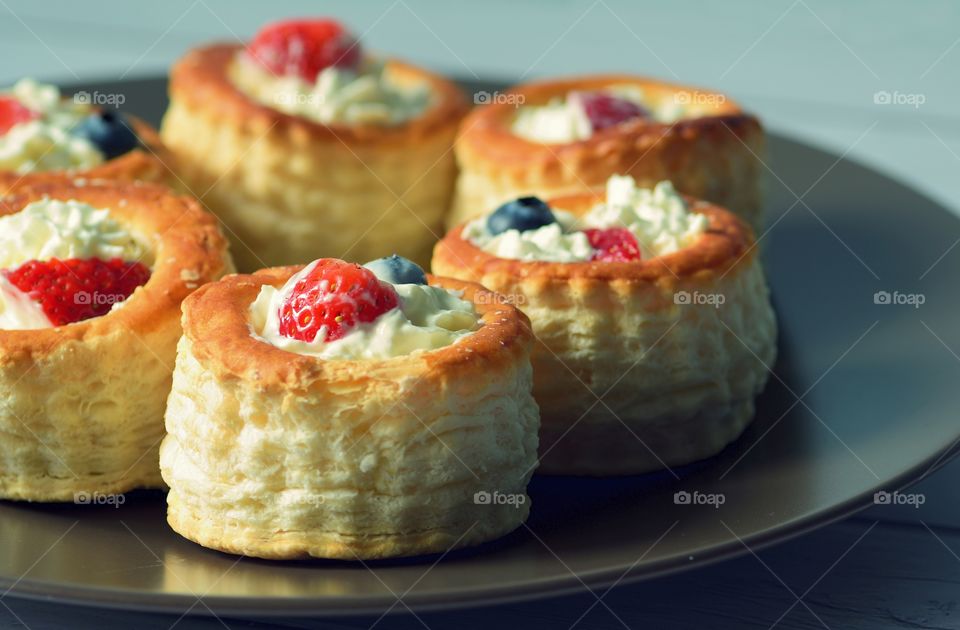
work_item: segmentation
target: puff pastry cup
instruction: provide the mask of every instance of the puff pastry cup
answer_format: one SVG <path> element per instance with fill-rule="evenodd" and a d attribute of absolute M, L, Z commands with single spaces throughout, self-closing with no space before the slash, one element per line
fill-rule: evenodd
<path fill-rule="evenodd" d="M 251 335 L 249 308 L 264 284 L 281 287 L 300 267 L 287 267 L 228 277 L 200 289 L 184 303 L 183 330 L 166 417 L 167 433 L 161 449 L 161 470 L 168 487 L 168 521 L 176 532 L 206 547 L 237 554 L 278 559 L 305 557 L 360 559 L 426 554 L 479 543 L 507 534 L 525 520 L 531 504 L 524 491 L 537 462 L 538 409 L 531 394 L 532 371 L 529 359 L 532 337 L 527 318 L 513 307 L 498 305 L 489 292 L 473 284 L 430 276 L 429 284 L 463 291 L 482 317 L 483 325 L 469 336 L 440 349 L 380 360 L 325 360 L 284 351 Z M 477 500 L 474 495 L 486 492 L 523 496 L 511 505 Z"/>
<path fill-rule="evenodd" d="M 460 120 L 467 110 L 465 98 L 452 83 L 430 72 L 394 60 L 387 63 L 386 72 L 399 84 L 427 83 L 435 100 L 420 116 L 398 125 L 326 125 L 260 104 L 238 89 L 229 78 L 230 67 L 243 47 L 236 45 L 215 45 L 192 51 L 171 69 L 170 102 L 161 130 L 161 136 L 177 157 L 181 175 L 194 190 L 203 191 L 204 202 L 224 221 L 232 238 L 234 255 L 240 270 L 250 271 L 266 266 L 303 263 L 321 256 L 365 260 L 396 253 L 426 264 L 433 244 L 439 237 L 455 181 L 455 160 L 450 150 Z"/>
<path fill-rule="evenodd" d="M 671 254 L 632 262 L 584 262 L 564 263 L 499 259 L 461 237 L 462 226 L 451 231 L 434 249 L 433 272 L 476 282 L 498 293 L 503 301 L 519 304 L 532 321 L 536 338 L 532 359 L 534 367 L 534 394 L 541 409 L 540 472 L 551 474 L 602 475 L 636 474 L 692 462 L 714 455 L 739 436 L 754 416 L 754 398 L 763 388 L 776 353 L 776 323 L 751 229 L 728 211 L 706 202 L 692 202 L 691 210 L 708 216 L 708 229 L 692 245 Z M 549 206 L 581 214 L 603 198 L 582 194 L 550 201 Z M 723 304 L 716 306 L 698 299 L 702 296 L 723 295 Z"/>
<path fill-rule="evenodd" d="M 154 184 L 130 183 L 51 181 L 27 187 L 10 176 L 0 176 L 3 187 L 13 192 L 0 201 L 0 216 L 17 212 L 27 204 L 41 199 L 76 200 L 110 210 L 110 214 L 145 246 L 144 262 L 153 269 L 149 280 L 109 314 L 64 326 L 32 330 L 0 330 L 0 498 L 36 501 L 74 501 L 76 493 L 118 493 L 141 487 L 161 487 L 157 453 L 163 432 L 163 417 L 180 330 L 180 303 L 192 290 L 232 269 L 226 243 L 213 216 L 203 211 L 193 199 L 172 195 L 167 188 Z"/>
<path fill-rule="evenodd" d="M 120 182 L 142 181 L 165 185 L 175 190 L 183 190 L 184 187 L 175 173 L 174 158 L 163 144 L 157 132 L 146 122 L 138 118 L 127 115 L 129 124 L 141 142 L 141 146 L 92 168 L 61 171 L 41 171 L 19 174 L 8 171 L 0 171 L 0 194 L 7 194 L 17 187 L 56 182 L 67 178 L 97 180 L 112 180 Z"/>
<path fill-rule="evenodd" d="M 546 198 L 586 192 L 601 185 L 613 174 L 631 175 L 642 185 L 652 185 L 661 180 L 671 180 L 680 192 L 724 206 L 747 220 L 756 230 L 762 226 L 761 176 L 764 133 L 759 121 L 721 93 L 628 75 L 603 75 L 515 85 L 494 103 L 478 107 L 465 118 L 454 149 L 460 170 L 453 205 L 446 225 L 451 228 L 510 199 L 530 195 Z M 520 106 L 540 105 L 573 91 L 596 91 L 613 86 L 629 86 L 641 89 L 646 103 L 686 102 L 687 114 L 671 123 L 640 118 L 594 132 L 588 139 L 564 144 L 545 144 L 529 141 L 513 133 L 510 126 Z"/>

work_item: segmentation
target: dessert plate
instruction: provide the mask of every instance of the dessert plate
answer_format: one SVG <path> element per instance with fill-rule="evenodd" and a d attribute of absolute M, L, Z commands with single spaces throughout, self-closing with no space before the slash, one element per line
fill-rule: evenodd
<path fill-rule="evenodd" d="M 843 158 L 774 133 L 769 143 L 768 224 L 772 227 L 761 242 L 780 323 L 780 355 L 768 388 L 760 399 L 757 420 L 737 442 L 715 458 L 679 469 L 638 477 L 605 480 L 536 477 L 531 485 L 532 515 L 527 525 L 498 542 L 441 556 L 368 563 L 322 562 L 283 563 L 239 558 L 207 550 L 177 536 L 166 526 L 161 493 L 134 493 L 102 505 L 40 505 L 0 502 L 0 593 L 76 603 L 156 611 L 256 615 L 361 614 L 458 607 L 538 597 L 643 579 L 696 567 L 786 539 L 872 504 L 876 491 L 893 491 L 931 472 L 956 453 L 960 428 L 954 417 L 960 405 L 957 359 L 950 348 L 960 349 L 960 295 L 954 285 L 960 274 L 960 219 L 922 195 L 888 177 Z M 85 86 L 87 90 L 126 95 L 125 109 L 157 122 L 164 105 L 164 79 Z M 468 91 L 491 90 L 498 86 L 467 84 Z"/>

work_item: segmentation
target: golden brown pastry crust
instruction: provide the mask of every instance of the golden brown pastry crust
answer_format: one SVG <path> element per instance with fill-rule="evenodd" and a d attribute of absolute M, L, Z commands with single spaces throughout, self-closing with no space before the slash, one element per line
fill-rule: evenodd
<path fill-rule="evenodd" d="M 460 171 L 453 209 L 446 222 L 449 228 L 491 211 L 506 200 L 530 194 L 545 198 L 585 192 L 602 187 L 611 174 L 631 175 L 642 185 L 651 186 L 661 180 L 671 180 L 680 192 L 724 206 L 747 220 L 756 230 L 762 226 L 761 174 L 764 134 L 759 121 L 726 96 L 712 91 L 627 75 L 601 75 L 525 84 L 513 87 L 505 93 L 514 96 L 474 109 L 463 121 L 455 149 Z M 523 105 L 538 105 L 574 90 L 597 90 L 609 85 L 637 85 L 652 102 L 685 95 L 700 116 L 683 118 L 674 123 L 662 123 L 639 119 L 596 132 L 586 140 L 563 144 L 538 144 L 512 134 L 511 127 L 518 98 Z"/>
<path fill-rule="evenodd" d="M 243 47 L 233 44 L 220 44 L 193 50 L 173 67 L 170 84 L 171 105 L 162 124 L 162 137 L 178 158 L 184 180 L 225 223 L 231 233 L 239 268 L 247 271 L 280 264 L 303 263 L 322 256 L 334 256 L 363 261 L 396 252 L 425 262 L 442 229 L 442 218 L 449 205 L 456 173 L 451 148 L 458 124 L 468 107 L 457 87 L 441 77 L 399 61 L 389 61 L 387 71 L 399 81 L 428 83 L 436 101 L 423 115 L 396 126 L 360 125 L 327 125 L 273 109 L 250 98 L 232 83 L 228 70 Z"/>
<path fill-rule="evenodd" d="M 264 284 L 280 286 L 301 267 L 288 267 L 229 277 L 202 288 L 184 304 L 183 331 L 166 422 L 168 433 L 161 451 L 161 469 L 169 486 L 168 521 L 177 532 L 207 547 L 238 554 L 281 559 L 311 556 L 346 559 L 396 557 L 444 551 L 500 537 L 523 523 L 530 507 L 524 489 L 536 465 L 538 413 L 530 392 L 532 372 L 528 361 L 532 337 L 527 317 L 511 306 L 498 305 L 487 290 L 461 281 L 430 277 L 431 284 L 463 291 L 476 305 L 484 326 L 456 343 L 436 350 L 383 360 L 324 360 L 284 351 L 250 335 L 249 308 Z M 474 501 L 475 492 L 495 492 L 524 498 L 519 506 Z"/>
<path fill-rule="evenodd" d="M 62 181 L 66 178 L 100 180 L 111 180 L 125 182 L 140 181 L 164 184 L 175 190 L 180 190 L 184 188 L 179 181 L 175 171 L 173 155 L 166 149 L 157 133 L 149 124 L 133 116 L 127 116 L 133 129 L 144 146 L 136 149 L 89 169 L 62 171 L 45 171 L 23 174 L 0 172 L 0 195 L 5 194 L 13 188 Z"/>
<path fill-rule="evenodd" d="M 0 330 L 0 392 L 6 404 L 0 410 L 0 497 L 38 501 L 71 501 L 77 493 L 117 493 L 135 488 L 162 486 L 157 463 L 159 442 L 163 434 L 163 415 L 180 327 L 180 303 L 192 290 L 232 269 L 226 242 L 212 216 L 202 210 L 193 199 L 172 195 L 167 188 L 154 184 L 87 181 L 81 184 L 48 176 L 43 183 L 28 185 L 12 175 L 0 175 L 0 185 L 11 192 L 0 201 L 0 215 L 14 213 L 30 202 L 45 198 L 82 201 L 110 209 L 111 215 L 147 245 L 149 262 L 153 262 L 151 278 L 119 307 L 104 316 L 65 326 L 36 330 Z"/>
<path fill-rule="evenodd" d="M 530 316 L 537 339 L 532 357 L 534 368 L 534 394 L 541 408 L 541 473 L 598 475 L 635 474 L 694 461 L 714 454 L 739 435 L 753 417 L 753 398 L 763 387 L 775 355 L 776 324 L 750 228 L 726 210 L 704 202 L 691 202 L 692 209 L 709 217 L 709 229 L 696 243 L 675 253 L 638 262 L 612 263 L 589 262 L 575 263 L 535 262 L 501 259 L 486 253 L 461 236 L 462 226 L 454 229 L 434 248 L 433 272 L 482 284 L 500 295 L 502 301 L 517 304 Z M 581 214 L 602 198 L 587 194 L 550 201 L 551 206 Z M 717 307 L 696 302 L 699 296 L 723 296 L 724 303 Z"/>

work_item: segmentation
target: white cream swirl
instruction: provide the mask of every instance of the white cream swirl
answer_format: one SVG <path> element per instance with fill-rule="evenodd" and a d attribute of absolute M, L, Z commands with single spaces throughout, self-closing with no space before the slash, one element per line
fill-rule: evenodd
<path fill-rule="evenodd" d="M 0 269 L 14 268 L 29 260 L 48 260 L 52 258 L 91 258 L 137 260 L 144 255 L 145 249 L 133 235 L 111 217 L 108 209 L 98 208 L 83 202 L 74 200 L 65 201 L 50 199 L 43 199 L 30 203 L 18 212 L 0 217 Z"/>
<path fill-rule="evenodd" d="M 57 86 L 38 83 L 30 79 L 22 79 L 5 95 L 15 98 L 24 106 L 40 116 L 35 119 L 19 123 L 0 136 L 0 170 L 27 173 L 41 171 L 91 168 L 104 162 L 104 156 L 89 139 L 72 135 L 70 130 L 93 111 L 90 105 L 62 99 Z"/>
<path fill-rule="evenodd" d="M 108 209 L 99 209 L 80 201 L 43 199 L 27 205 L 20 212 L 0 217 L 0 270 L 12 270 L 31 260 L 39 260 L 98 257 L 104 259 L 118 258 L 133 260 L 145 258 L 146 250 L 134 236 L 111 218 Z M 43 311 L 40 304 L 14 286 L 0 272 L 0 330 L 22 330 L 52 327 L 52 323 Z M 116 303 L 115 309 L 123 303 Z"/>
<path fill-rule="evenodd" d="M 254 99 L 277 110 L 326 124 L 368 124 L 388 126 L 401 124 L 422 114 L 430 104 L 431 92 L 427 84 L 401 85 L 393 80 L 382 62 L 366 62 L 359 72 L 343 68 L 329 67 L 321 71 L 314 82 L 310 83 L 297 76 L 274 76 L 245 54 L 240 54 L 230 68 L 230 76 L 236 86 Z"/>
<path fill-rule="evenodd" d="M 485 251 L 501 258 L 528 261 L 543 261 L 567 263 L 589 260 L 594 251 L 585 234 L 575 228 L 577 221 L 575 216 L 564 211 L 552 210 L 557 222 L 532 230 L 521 231 L 513 229 L 493 235 L 487 227 L 487 217 L 482 217 L 469 222 L 464 228 L 462 236 Z"/>
<path fill-rule="evenodd" d="M 510 230 L 494 235 L 487 228 L 488 215 L 472 220 L 465 225 L 461 236 L 483 250 L 500 258 L 530 261 L 577 262 L 590 260 L 595 252 L 582 230 L 589 228 L 605 229 L 619 227 L 628 229 L 637 239 L 643 259 L 669 254 L 691 245 L 707 228 L 707 217 L 698 213 L 690 212 L 685 201 L 675 190 L 669 181 L 662 181 L 651 189 L 638 187 L 633 177 L 613 175 L 607 182 L 606 199 L 578 218 L 559 209 L 552 209 L 557 222 L 527 231 Z"/>
<path fill-rule="evenodd" d="M 341 338 L 328 342 L 324 341 L 325 332 L 323 328 L 312 343 L 284 337 L 279 331 L 279 312 L 295 285 L 313 269 L 315 262 L 290 278 L 280 289 L 266 285 L 262 287 L 256 299 L 250 306 L 251 326 L 254 337 L 286 351 L 328 360 L 385 359 L 438 349 L 454 343 L 475 331 L 479 325 L 479 317 L 472 303 L 462 299 L 456 292 L 437 287 L 415 284 L 391 284 L 398 294 L 399 306 L 385 313 L 372 322 L 357 324 Z"/>
<path fill-rule="evenodd" d="M 593 133 L 593 127 L 588 117 L 579 92 L 573 91 L 561 97 L 556 97 L 543 105 L 525 105 L 520 107 L 511 125 L 511 130 L 513 134 L 532 142 L 551 144 L 564 144 L 589 139 Z M 650 112 L 655 120 L 662 123 L 672 123 L 687 115 L 686 108 L 675 99 L 654 103 L 647 99 L 642 89 L 634 85 L 625 84 L 608 86 L 601 91 L 606 94 L 638 104 Z"/>

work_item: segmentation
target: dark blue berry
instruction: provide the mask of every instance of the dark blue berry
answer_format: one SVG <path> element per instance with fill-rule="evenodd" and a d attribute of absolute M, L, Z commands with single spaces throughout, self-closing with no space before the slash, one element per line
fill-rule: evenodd
<path fill-rule="evenodd" d="M 523 231 L 533 230 L 557 222 L 548 205 L 537 197 L 530 196 L 516 199 L 502 205 L 487 218 L 487 228 L 492 234 L 496 235 L 512 229 Z"/>
<path fill-rule="evenodd" d="M 394 255 L 374 260 L 363 265 L 381 280 L 394 284 L 427 284 L 427 280 L 423 269 L 412 261 L 394 254 Z"/>
<path fill-rule="evenodd" d="M 86 138 L 92 142 L 108 160 L 124 154 L 139 146 L 139 140 L 125 116 L 118 112 L 103 111 L 92 114 L 79 123 L 73 130 L 74 135 Z"/>

